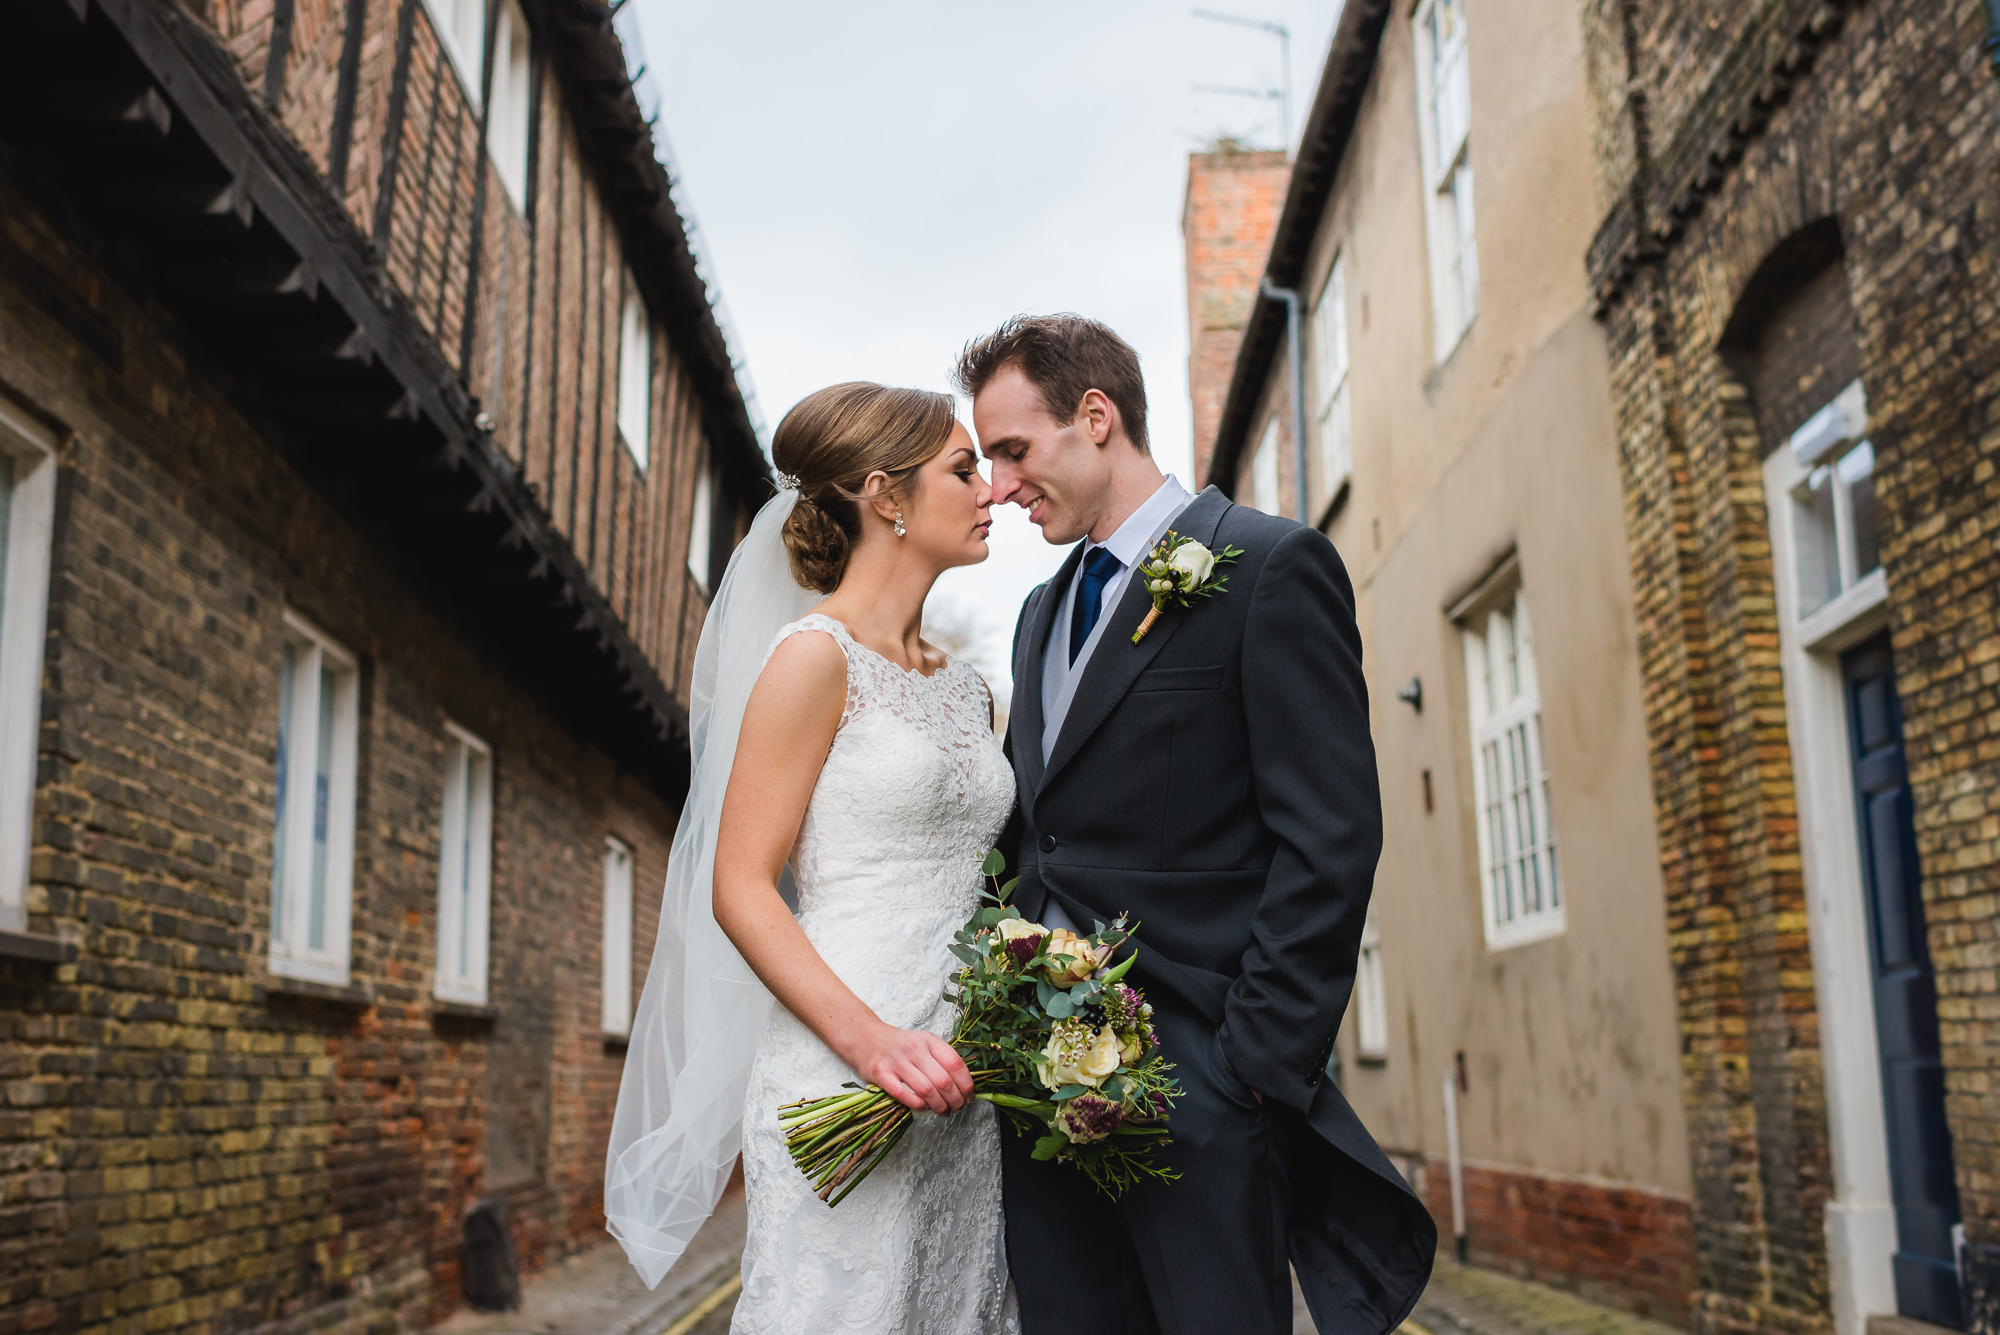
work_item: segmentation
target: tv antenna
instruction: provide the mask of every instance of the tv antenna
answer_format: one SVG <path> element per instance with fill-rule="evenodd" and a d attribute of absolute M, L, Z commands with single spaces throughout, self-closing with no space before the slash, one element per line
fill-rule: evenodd
<path fill-rule="evenodd" d="M 1292 130 L 1292 76 L 1289 55 L 1289 30 L 1285 25 L 1273 21 L 1204 9 L 1194 8 L 1189 13 L 1196 18 L 1260 31 L 1277 36 L 1280 44 L 1282 77 L 1280 87 L 1275 89 L 1213 85 L 1193 85 L 1194 92 L 1272 100 L 1280 104 L 1281 127 L 1280 146 L 1289 156 Z"/>

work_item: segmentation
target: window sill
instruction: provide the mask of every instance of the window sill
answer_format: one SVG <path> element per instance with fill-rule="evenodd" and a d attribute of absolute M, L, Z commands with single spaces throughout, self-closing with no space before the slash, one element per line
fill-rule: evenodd
<path fill-rule="evenodd" d="M 630 1035 L 605 1031 L 601 1034 L 605 1052 L 625 1052 L 629 1047 Z"/>
<path fill-rule="evenodd" d="M 1322 508 L 1317 526 L 1323 532 L 1327 530 L 1344 508 L 1352 490 L 1351 471 L 1347 474 L 1342 476 L 1336 485 L 1334 492 L 1325 502 Z"/>
<path fill-rule="evenodd" d="M 337 985 L 280 975 L 273 975 L 265 986 L 267 1000 L 314 1001 L 358 1009 L 369 1009 L 376 1003 L 373 987 L 366 984 Z"/>
<path fill-rule="evenodd" d="M 440 999 L 434 999 L 432 1005 L 433 1018 L 490 1024 L 498 1020 L 501 1011 L 497 1005 Z"/>
<path fill-rule="evenodd" d="M 76 944 L 51 935 L 22 931 L 0 929 L 0 957 L 56 964 L 71 962 L 77 958 L 78 950 Z"/>
<path fill-rule="evenodd" d="M 1388 1054 L 1364 1053 L 1358 1055 L 1355 1059 L 1356 1065 L 1363 1068 L 1374 1069 L 1385 1068 L 1388 1064 Z"/>
<path fill-rule="evenodd" d="M 1566 918 L 1560 909 L 1501 929 L 1496 929 L 1489 923 L 1487 930 L 1487 948 L 1491 953 L 1512 949 L 1560 937 L 1566 933 Z"/>

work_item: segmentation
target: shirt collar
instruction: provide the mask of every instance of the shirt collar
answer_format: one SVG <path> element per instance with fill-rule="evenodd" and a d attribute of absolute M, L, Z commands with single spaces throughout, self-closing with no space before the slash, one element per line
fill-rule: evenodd
<path fill-rule="evenodd" d="M 1129 570 L 1151 549 L 1155 533 L 1192 499 L 1174 476 L 1168 475 L 1156 492 L 1138 507 L 1103 544 L 1086 539 L 1084 551 L 1086 556 L 1099 545 L 1106 548 Z"/>

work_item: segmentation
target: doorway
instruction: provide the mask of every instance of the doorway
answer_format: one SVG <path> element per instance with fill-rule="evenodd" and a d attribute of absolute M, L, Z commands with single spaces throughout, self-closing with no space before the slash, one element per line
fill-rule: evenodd
<path fill-rule="evenodd" d="M 1843 653 L 1841 661 L 1864 898 L 1868 920 L 1876 1023 L 1889 1150 L 1890 1183 L 1898 1243 L 1892 1262 L 1898 1313 L 1942 1326 L 1964 1327 L 1954 1243 L 1960 1213 L 1945 1106 L 1935 984 L 1928 953 L 1910 792 L 1890 639 L 1885 632 Z"/>

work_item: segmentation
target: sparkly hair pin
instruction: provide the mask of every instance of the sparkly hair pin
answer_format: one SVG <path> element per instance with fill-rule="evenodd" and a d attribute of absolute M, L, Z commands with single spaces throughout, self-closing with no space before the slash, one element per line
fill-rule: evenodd
<path fill-rule="evenodd" d="M 795 492 L 800 490 L 800 481 L 797 476 L 778 470 L 776 477 L 780 489 Z"/>

